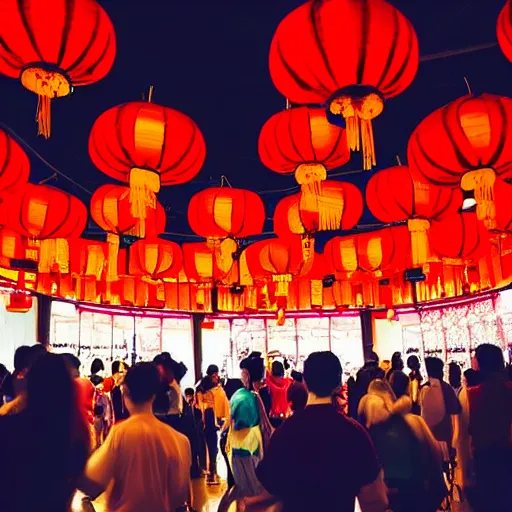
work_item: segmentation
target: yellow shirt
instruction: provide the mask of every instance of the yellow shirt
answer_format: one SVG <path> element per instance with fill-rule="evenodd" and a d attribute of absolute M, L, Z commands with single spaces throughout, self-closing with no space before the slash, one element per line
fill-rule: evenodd
<path fill-rule="evenodd" d="M 229 402 L 223 388 L 219 385 L 204 393 L 202 392 L 197 392 L 197 399 L 199 408 L 204 412 L 204 409 L 213 408 L 215 412 L 215 418 L 226 420 L 230 415 Z"/>
<path fill-rule="evenodd" d="M 187 438 L 148 413 L 134 415 L 113 427 L 105 442 L 90 458 L 86 467 L 86 476 L 108 490 L 108 512 L 154 512 L 173 511 L 190 500 L 190 477 L 191 455 L 190 445 Z"/>

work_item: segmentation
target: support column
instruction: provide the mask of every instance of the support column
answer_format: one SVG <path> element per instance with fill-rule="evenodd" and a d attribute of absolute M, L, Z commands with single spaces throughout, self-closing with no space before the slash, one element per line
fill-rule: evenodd
<path fill-rule="evenodd" d="M 194 371 L 195 383 L 201 378 L 202 374 L 202 323 L 205 317 L 205 315 L 201 313 L 193 313 L 192 316 L 193 338 L 194 358 Z"/>
<path fill-rule="evenodd" d="M 373 349 L 373 325 L 372 310 L 362 310 L 360 316 L 362 335 L 363 351 L 365 362 Z"/>
<path fill-rule="evenodd" d="M 45 295 L 40 295 L 36 295 L 37 305 L 37 341 L 45 346 L 48 346 L 50 339 L 51 311 L 52 298 Z"/>

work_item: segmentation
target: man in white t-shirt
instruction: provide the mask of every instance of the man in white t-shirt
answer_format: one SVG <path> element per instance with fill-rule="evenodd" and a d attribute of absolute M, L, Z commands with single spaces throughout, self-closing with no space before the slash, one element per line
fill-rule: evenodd
<path fill-rule="evenodd" d="M 156 367 L 151 363 L 140 363 L 129 370 L 125 378 L 123 387 L 125 403 L 130 413 L 130 417 L 114 427 L 103 444 L 91 457 L 86 466 L 85 477 L 80 488 L 93 499 L 108 488 L 108 512 L 173 512 L 186 503 L 190 503 L 190 471 L 191 459 L 190 444 L 186 437 L 160 421 L 153 415 L 152 404 L 159 387 L 159 377 Z"/>

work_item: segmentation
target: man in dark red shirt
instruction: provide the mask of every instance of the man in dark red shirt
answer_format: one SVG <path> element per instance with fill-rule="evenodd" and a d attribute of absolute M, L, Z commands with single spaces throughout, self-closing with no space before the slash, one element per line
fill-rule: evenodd
<path fill-rule="evenodd" d="M 285 512 L 307 512 L 325 510 L 336 512 L 353 512 L 357 496 L 363 512 L 382 512 L 386 510 L 388 502 L 381 469 L 372 444 L 365 430 L 355 422 L 339 414 L 332 403 L 332 395 L 341 385 L 342 368 L 338 358 L 330 352 L 318 352 L 310 355 L 304 365 L 304 378 L 309 394 L 306 408 L 292 416 L 273 434 L 263 460 L 257 470 L 258 478 L 268 492 L 283 503 Z"/>

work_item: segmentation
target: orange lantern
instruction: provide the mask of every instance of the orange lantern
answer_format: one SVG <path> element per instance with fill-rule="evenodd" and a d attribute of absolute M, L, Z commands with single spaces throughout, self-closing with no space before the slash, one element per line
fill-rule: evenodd
<path fill-rule="evenodd" d="M 336 237 L 327 242 L 324 252 L 327 261 L 334 269 L 338 273 L 343 275 L 350 274 L 359 270 L 380 275 L 384 271 L 394 271 L 407 268 L 410 251 L 410 238 L 408 230 L 405 226 L 397 226 L 362 234 L 344 237 Z"/>
<path fill-rule="evenodd" d="M 96 167 L 107 175 L 130 184 L 130 203 L 133 217 L 140 219 L 140 234 L 144 237 L 144 226 L 150 210 L 156 208 L 156 193 L 160 192 L 160 187 L 185 183 L 195 177 L 203 165 L 206 153 L 204 138 L 195 122 L 187 116 L 175 110 L 149 102 L 131 102 L 107 110 L 95 122 L 91 131 L 89 141 L 89 154 Z"/>
<path fill-rule="evenodd" d="M 0 128 L 0 196 L 8 196 L 19 192 L 28 181 L 30 172 L 30 162 L 25 152 L 15 140 L 7 133 Z"/>
<path fill-rule="evenodd" d="M 350 153 L 348 149 L 345 130 L 328 122 L 324 109 L 305 107 L 291 108 L 274 115 L 264 124 L 259 137 L 259 153 L 262 163 L 271 170 L 281 174 L 295 173 L 296 182 L 301 185 L 304 198 L 314 202 L 321 192 L 321 182 L 325 180 L 328 170 L 342 166 L 350 160 Z"/>
<path fill-rule="evenodd" d="M 261 233 L 265 222 L 265 209 L 261 198 L 255 193 L 247 190 L 224 187 L 216 187 L 206 189 L 194 195 L 189 202 L 188 213 L 188 219 L 191 229 L 198 235 L 211 240 L 220 240 L 226 238 L 242 238 Z"/>
<path fill-rule="evenodd" d="M 344 230 L 351 229 L 358 223 L 363 213 L 363 198 L 358 188 L 351 183 L 328 180 L 323 182 L 320 194 L 317 198 L 316 205 L 310 210 L 311 202 L 307 200 L 303 201 L 303 193 L 286 197 L 277 204 L 274 216 L 274 230 L 280 236 L 284 236 L 288 233 L 298 235 L 326 231 Z"/>
<path fill-rule="evenodd" d="M 35 185 L 28 183 L 22 193 L 12 196 L 6 205 L 8 225 L 22 235 L 30 240 L 41 241 L 39 260 L 40 271 L 45 272 L 57 265 L 61 268 L 66 268 L 69 264 L 69 254 L 68 239 L 78 238 L 86 227 L 87 219 L 87 210 L 84 204 L 74 196 L 58 189 L 44 185 Z"/>
<path fill-rule="evenodd" d="M 413 265 L 423 265 L 428 259 L 428 241 L 427 232 L 430 226 L 430 220 L 435 219 L 440 220 L 458 211 L 462 205 L 463 197 L 460 189 L 441 187 L 421 182 L 413 179 L 407 166 L 397 166 L 387 169 L 381 170 L 371 177 L 367 184 L 366 193 L 367 205 L 374 216 L 381 221 L 388 223 L 400 221 L 408 221 L 408 227 L 411 234 Z"/>
<path fill-rule="evenodd" d="M 497 178 L 495 183 L 494 192 L 494 200 L 496 208 L 496 223 L 495 228 L 499 231 L 512 231 L 512 186 L 501 179 Z"/>
<path fill-rule="evenodd" d="M 288 294 L 288 287 L 294 275 L 304 274 L 309 272 L 313 263 L 314 253 L 312 250 L 310 259 L 304 259 L 300 244 L 289 241 L 285 241 L 277 239 L 271 239 L 252 243 L 243 253 L 249 271 L 254 279 L 261 279 L 270 278 L 277 284 L 276 297 L 286 297 Z"/>
<path fill-rule="evenodd" d="M 107 281 L 110 282 L 119 280 L 118 272 L 119 236 L 124 234 L 141 235 L 141 220 L 132 215 L 129 199 L 129 187 L 114 185 L 103 185 L 96 190 L 91 199 L 90 207 L 92 219 L 103 229 L 107 232 L 108 252 L 108 262 Z M 155 236 L 165 231 L 166 220 L 165 209 L 156 201 L 155 208 L 148 210 L 143 231 L 151 236 Z"/>
<path fill-rule="evenodd" d="M 440 257 L 459 260 L 477 260 L 489 250 L 489 237 L 484 225 L 477 217 L 475 213 L 467 212 L 454 214 L 447 218 L 441 221 L 434 221 L 429 232 L 430 242 L 433 249 Z"/>
<path fill-rule="evenodd" d="M 19 79 L 24 87 L 38 95 L 37 119 L 40 133 L 47 139 L 50 135 L 50 103 L 52 99 L 69 95 L 75 86 L 89 85 L 102 79 L 110 70 L 114 61 L 116 48 L 114 31 L 111 21 L 102 7 L 95 0 L 75 0 L 71 3 L 54 0 L 35 0 L 20 2 L 13 0 L 5 0 L 2 4 L 2 14 L 0 22 L 0 73 L 13 78 Z"/>
<path fill-rule="evenodd" d="M 153 280 L 160 280 L 166 278 L 176 278 L 182 268 L 182 254 L 180 246 L 173 242 L 155 238 L 137 241 L 130 249 L 130 274 Z"/>
<path fill-rule="evenodd" d="M 372 125 L 371 121 L 382 112 L 385 99 L 398 95 L 410 85 L 417 71 L 419 56 L 417 37 L 411 23 L 393 6 L 382 0 L 332 0 L 323 2 L 309 1 L 292 11 L 278 26 L 272 42 L 269 61 L 272 80 L 279 91 L 294 104 L 321 104 L 327 102 L 328 115 L 343 118 L 346 124 L 348 143 L 351 150 L 359 150 L 362 144 L 364 169 L 369 169 L 376 164 Z"/>
<path fill-rule="evenodd" d="M 95 191 L 91 199 L 90 206 L 91 215 L 94 221 L 103 229 L 107 232 L 119 235 L 125 234 L 139 236 L 140 234 L 140 220 L 134 217 L 131 212 L 129 198 L 129 188 L 117 185 L 112 185 L 108 184 L 100 187 Z M 161 204 L 157 202 L 155 209 L 148 210 L 148 215 L 145 220 L 145 234 L 148 236 L 155 236 L 160 234 L 165 231 L 166 219 L 166 214 L 164 209 Z"/>
<path fill-rule="evenodd" d="M 497 36 L 498 42 L 504 54 L 509 61 L 512 61 L 512 0 L 508 0 L 500 13 L 497 23 Z"/>
<path fill-rule="evenodd" d="M 6 311 L 14 313 L 28 313 L 32 309 L 33 303 L 33 298 L 30 294 L 23 291 L 17 291 L 9 294 L 9 301 L 6 307 Z"/>
<path fill-rule="evenodd" d="M 456 187 L 460 185 L 463 190 L 474 191 L 478 216 L 490 230 L 495 227 L 494 185 L 497 177 L 505 178 L 512 177 L 512 140 L 508 135 L 508 127 L 512 122 L 512 99 L 486 94 L 480 96 L 469 96 L 463 97 L 433 112 L 420 123 L 411 136 L 408 146 L 408 159 L 411 170 L 425 181 L 435 184 Z"/>

